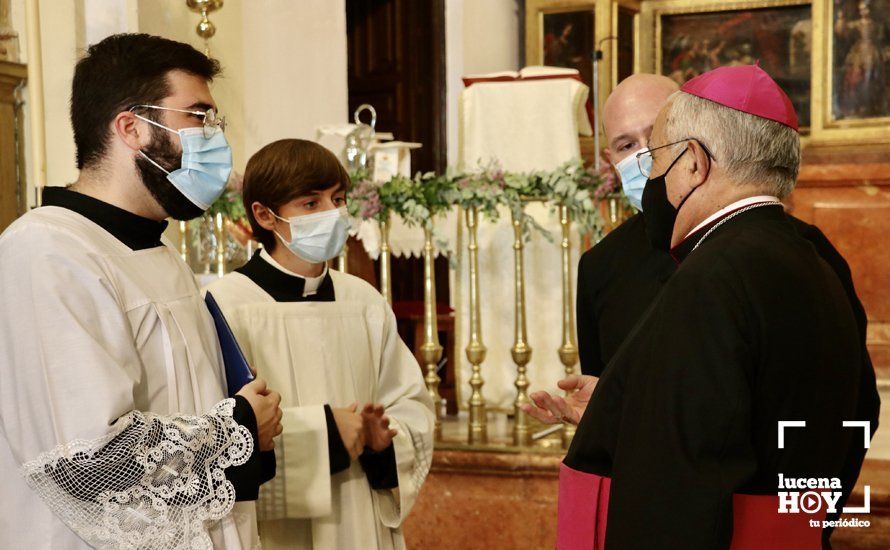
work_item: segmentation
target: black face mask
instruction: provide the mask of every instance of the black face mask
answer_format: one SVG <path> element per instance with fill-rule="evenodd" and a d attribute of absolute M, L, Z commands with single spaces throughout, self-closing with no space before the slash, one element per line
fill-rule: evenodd
<path fill-rule="evenodd" d="M 135 163 L 143 183 L 152 195 L 171 218 L 182 221 L 189 220 L 202 215 L 204 211 L 195 205 L 178 190 L 167 178 L 166 174 L 140 155 L 135 158 Z M 171 172 L 181 167 L 181 153 L 177 151 L 167 131 L 152 127 L 152 143 L 143 149 L 144 153 Z"/>
<path fill-rule="evenodd" d="M 641 201 L 646 232 L 651 245 L 655 249 L 669 252 L 673 229 L 679 208 L 675 208 L 667 198 L 666 185 L 666 176 L 688 149 L 678 155 L 662 175 L 649 179 L 645 186 Z M 692 191 L 683 201 L 684 202 L 692 195 Z"/>

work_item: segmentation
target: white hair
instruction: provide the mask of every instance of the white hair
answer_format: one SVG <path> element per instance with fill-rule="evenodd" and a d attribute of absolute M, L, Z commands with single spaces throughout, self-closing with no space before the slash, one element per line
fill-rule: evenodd
<path fill-rule="evenodd" d="M 767 189 L 780 198 L 787 196 L 793 189 L 797 179 L 801 156 L 799 135 L 793 128 L 774 121 L 748 114 L 684 92 L 676 92 L 669 97 L 666 106 L 665 137 L 668 143 L 695 137 L 713 156 L 715 161 L 721 165 L 731 180 L 740 185 L 754 185 Z"/>

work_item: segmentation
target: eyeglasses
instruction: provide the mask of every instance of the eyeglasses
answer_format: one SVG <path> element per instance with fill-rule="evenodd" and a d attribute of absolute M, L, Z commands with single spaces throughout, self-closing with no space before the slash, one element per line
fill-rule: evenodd
<path fill-rule="evenodd" d="M 172 108 L 150 105 L 135 105 L 128 110 L 131 111 L 141 108 L 171 111 L 195 115 L 203 117 L 203 133 L 205 138 L 208 139 L 212 136 L 216 128 L 224 132 L 226 128 L 226 117 L 219 115 L 215 109 L 211 108 L 206 111 L 189 110 Z"/>
<path fill-rule="evenodd" d="M 641 173 L 648 178 L 651 174 L 651 170 L 654 162 L 653 151 L 675 145 L 692 140 L 696 141 L 703 149 L 708 157 L 712 160 L 716 161 L 716 160 L 709 150 L 698 138 L 690 137 L 660 146 L 642 151 L 636 154 L 636 159 Z"/>

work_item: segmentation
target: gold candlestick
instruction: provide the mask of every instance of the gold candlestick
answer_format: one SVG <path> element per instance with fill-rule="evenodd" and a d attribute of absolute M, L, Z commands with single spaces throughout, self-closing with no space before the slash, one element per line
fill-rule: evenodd
<path fill-rule="evenodd" d="M 348 254 L 349 248 L 348 244 L 344 243 L 343 249 L 338 257 L 338 270 L 343 273 L 347 273 L 348 263 Z"/>
<path fill-rule="evenodd" d="M 180 256 L 184 262 L 188 263 L 189 259 L 188 246 L 188 226 L 186 221 L 180 221 L 179 223 L 180 239 L 181 237 L 180 246 Z"/>
<path fill-rule="evenodd" d="M 441 403 L 441 397 L 438 390 L 441 380 L 437 373 L 437 368 L 443 352 L 438 335 L 436 297 L 436 285 L 434 263 L 434 250 L 432 240 L 432 229 L 424 226 L 424 233 L 425 241 L 423 254 L 424 258 L 424 342 L 420 348 L 426 370 L 425 380 L 430 397 L 433 403 L 436 417 L 434 435 L 436 440 L 441 440 L 441 422 L 442 418 Z"/>
<path fill-rule="evenodd" d="M 9 0 L 0 0 L 0 60 L 10 61 L 17 64 L 19 60 L 18 34 L 12 27 L 10 16 L 10 5 Z"/>
<path fill-rule="evenodd" d="M 558 351 L 560 360 L 565 368 L 566 376 L 575 374 L 575 365 L 578 360 L 578 352 L 575 340 L 575 330 L 574 311 L 572 293 L 571 262 L 570 235 L 571 221 L 567 206 L 561 205 L 559 209 L 560 223 L 562 230 L 561 252 L 562 282 L 562 344 Z M 575 426 L 566 422 L 563 432 L 563 445 L 567 449 L 575 432 Z M 572 393 L 567 391 L 566 397 Z"/>
<path fill-rule="evenodd" d="M 617 199 L 614 197 L 609 197 L 608 201 L 609 209 L 609 221 L 612 226 L 616 225 L 618 220 L 618 208 Z"/>
<path fill-rule="evenodd" d="M 200 14 L 201 19 L 196 27 L 196 32 L 205 42 L 205 54 L 210 58 L 209 41 L 216 33 L 216 27 L 209 19 L 207 15 L 222 8 L 225 0 L 186 0 L 186 4 L 191 11 Z"/>
<path fill-rule="evenodd" d="M 472 375 L 469 381 L 472 391 L 469 401 L 469 444 L 483 444 L 487 442 L 487 427 L 486 404 L 481 390 L 484 383 L 481 373 L 481 365 L 485 358 L 487 349 L 482 342 L 482 336 L 480 318 L 480 301 L 478 270 L 478 255 L 477 232 L 478 210 L 474 207 L 466 210 L 466 224 L 468 231 L 469 275 L 470 279 L 469 292 L 469 309 L 470 341 L 466 349 L 466 356 L 472 367 Z"/>
<path fill-rule="evenodd" d="M 526 374 L 527 366 L 531 358 L 532 350 L 527 341 L 526 312 L 524 270 L 523 220 L 514 213 L 512 220 L 514 232 L 514 241 L 513 245 L 515 261 L 514 279 L 515 283 L 515 328 L 514 345 L 511 350 L 513 360 L 517 367 L 517 377 L 514 384 L 517 389 L 517 394 L 514 404 L 514 423 L 513 438 L 515 446 L 527 446 L 531 443 L 528 418 L 521 409 L 521 405 L 531 403 L 527 391 L 530 384 Z"/>
<path fill-rule="evenodd" d="M 391 254 L 389 242 L 389 233 L 390 229 L 389 218 L 388 220 L 380 222 L 381 239 L 380 262 L 380 285 L 381 293 L 390 305 L 392 304 L 391 269 Z"/>
<path fill-rule="evenodd" d="M 221 213 L 217 213 L 215 217 L 215 222 L 217 238 L 216 247 L 216 271 L 218 277 L 223 277 L 225 274 L 225 230 L 223 217 Z"/>

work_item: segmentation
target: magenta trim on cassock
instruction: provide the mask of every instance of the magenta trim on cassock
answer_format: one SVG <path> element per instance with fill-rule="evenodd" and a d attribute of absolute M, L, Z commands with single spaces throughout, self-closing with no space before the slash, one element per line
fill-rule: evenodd
<path fill-rule="evenodd" d="M 810 527 L 810 521 L 821 523 L 826 515 L 824 510 L 814 513 L 778 513 L 779 499 L 777 495 L 761 495 L 733 494 L 733 533 L 730 550 L 820 550 L 822 527 Z M 577 471 L 561 463 L 559 478 L 557 539 L 556 550 L 604 550 L 611 483 L 611 478 Z"/>
<path fill-rule="evenodd" d="M 559 478 L 557 550 L 603 550 L 605 546 L 606 523 L 611 480 L 610 478 L 578 471 L 561 463 Z"/>

